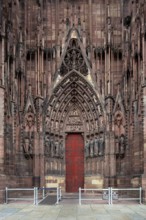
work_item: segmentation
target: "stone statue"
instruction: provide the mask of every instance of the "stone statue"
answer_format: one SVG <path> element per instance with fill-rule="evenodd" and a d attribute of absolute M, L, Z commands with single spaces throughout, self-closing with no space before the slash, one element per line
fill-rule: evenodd
<path fill-rule="evenodd" d="M 116 150 L 116 154 L 119 155 L 124 155 L 125 149 L 125 131 L 124 124 L 124 120 L 123 116 L 121 112 L 119 112 L 116 114 L 115 121 L 115 138 Z"/>
<path fill-rule="evenodd" d="M 55 156 L 55 153 L 54 146 L 55 148 L 54 144 L 55 146 L 54 141 L 52 137 L 50 140 L 50 156 L 53 157 Z"/>
<path fill-rule="evenodd" d="M 122 114 L 118 113 L 116 116 L 115 121 L 115 134 L 116 136 L 120 136 L 120 135 L 125 133 L 125 131 L 123 123 L 123 118 Z"/>
<path fill-rule="evenodd" d="M 94 156 L 98 156 L 98 141 L 97 136 L 94 141 Z"/>
<path fill-rule="evenodd" d="M 46 152 L 47 156 L 52 157 L 54 155 L 53 150 L 53 141 L 49 135 L 46 135 L 45 138 L 45 154 Z"/>
<path fill-rule="evenodd" d="M 31 139 L 27 138 L 24 139 L 23 149 L 25 158 L 28 159 L 33 157 L 33 149 L 31 141 Z"/>
<path fill-rule="evenodd" d="M 103 134 L 100 134 L 98 145 L 98 154 L 99 156 L 103 156 L 104 154 L 105 143 Z"/>
<path fill-rule="evenodd" d="M 54 156 L 57 157 L 59 156 L 59 144 L 58 139 L 56 142 L 55 140 L 54 149 Z"/>
<path fill-rule="evenodd" d="M 28 111 L 25 116 L 24 127 L 24 132 L 23 149 L 24 155 L 26 159 L 34 158 L 33 157 L 33 153 L 34 137 L 34 132 L 35 118 L 34 114 L 32 112 L 32 108 L 30 105 L 28 108 Z"/>
<path fill-rule="evenodd" d="M 121 135 L 119 141 L 119 150 L 120 154 L 124 154 L 125 152 L 125 136 L 123 135 Z"/>
<path fill-rule="evenodd" d="M 64 154 L 63 148 L 63 144 L 61 139 L 59 142 L 59 157 L 62 158 L 63 158 L 63 152 Z"/>
<path fill-rule="evenodd" d="M 87 157 L 89 157 L 90 153 L 90 144 L 89 140 L 86 140 L 85 149 L 86 158 Z"/>
<path fill-rule="evenodd" d="M 91 139 L 90 144 L 90 157 L 93 157 L 94 153 L 94 141 L 95 140 Z"/>

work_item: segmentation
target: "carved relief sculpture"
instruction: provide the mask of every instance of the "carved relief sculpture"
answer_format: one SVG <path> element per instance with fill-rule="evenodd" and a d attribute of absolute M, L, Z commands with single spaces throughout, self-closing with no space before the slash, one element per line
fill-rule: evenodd
<path fill-rule="evenodd" d="M 33 112 L 32 114 L 32 110 L 31 105 L 28 109 L 28 111 L 25 116 L 24 134 L 23 147 L 24 155 L 26 159 L 34 158 L 33 157 L 33 153 L 34 137 L 34 128 L 35 118 Z"/>
<path fill-rule="evenodd" d="M 115 151 L 117 156 L 121 156 L 119 155 L 123 156 L 125 152 L 125 135 L 124 120 L 122 113 L 119 111 L 118 111 L 115 116 L 114 126 L 115 128 L 115 145 L 116 147 Z"/>

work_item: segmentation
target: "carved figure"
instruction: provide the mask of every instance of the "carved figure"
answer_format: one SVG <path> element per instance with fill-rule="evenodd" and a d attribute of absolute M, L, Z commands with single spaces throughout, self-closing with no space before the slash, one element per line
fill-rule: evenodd
<path fill-rule="evenodd" d="M 124 154 L 125 150 L 125 136 L 123 134 L 120 136 L 119 143 L 119 148 L 120 154 Z"/>
<path fill-rule="evenodd" d="M 59 142 L 59 157 L 62 158 L 63 158 L 63 152 L 64 154 L 63 148 L 63 144 L 61 139 Z"/>
<path fill-rule="evenodd" d="M 99 125 L 102 129 L 104 125 L 104 120 L 103 116 L 100 116 L 99 119 Z"/>
<path fill-rule="evenodd" d="M 51 143 L 50 136 L 49 135 L 45 135 L 45 153 L 49 156 L 51 156 Z"/>
<path fill-rule="evenodd" d="M 94 141 L 94 156 L 97 156 L 98 154 L 98 141 L 97 136 Z"/>
<path fill-rule="evenodd" d="M 25 116 L 25 124 L 24 129 L 25 129 L 24 133 L 24 137 L 23 148 L 25 158 L 28 159 L 33 158 L 33 147 L 34 131 L 34 123 L 35 121 L 33 112 L 32 114 L 32 110 L 31 106 L 29 106 L 28 111 L 28 112 Z"/>
<path fill-rule="evenodd" d="M 59 140 L 55 141 L 54 148 L 54 156 L 58 157 L 59 155 L 59 142 L 58 141 Z"/>
<path fill-rule="evenodd" d="M 50 156 L 52 157 L 56 156 L 55 155 L 54 147 L 55 147 L 53 138 L 51 138 L 50 141 Z"/>
<path fill-rule="evenodd" d="M 86 140 L 85 149 L 86 158 L 87 157 L 89 157 L 90 153 L 90 144 L 89 140 Z"/>
<path fill-rule="evenodd" d="M 116 136 L 120 136 L 120 135 L 125 133 L 125 131 L 123 123 L 123 118 L 122 114 L 118 113 L 116 116 L 115 121 L 115 134 Z"/>
<path fill-rule="evenodd" d="M 119 112 L 118 112 L 115 118 L 115 138 L 116 154 L 119 155 L 124 155 L 125 151 L 125 133 L 124 122 L 123 115 Z"/>
<path fill-rule="evenodd" d="M 94 153 L 94 141 L 95 140 L 91 139 L 90 144 L 90 157 L 93 157 Z"/>
<path fill-rule="evenodd" d="M 103 156 L 104 154 L 105 143 L 103 134 L 100 134 L 98 145 L 98 154 L 99 156 Z"/>
<path fill-rule="evenodd" d="M 32 139 L 26 138 L 24 140 L 23 148 L 24 154 L 26 159 L 32 158 L 33 156 L 33 150 L 31 140 Z"/>

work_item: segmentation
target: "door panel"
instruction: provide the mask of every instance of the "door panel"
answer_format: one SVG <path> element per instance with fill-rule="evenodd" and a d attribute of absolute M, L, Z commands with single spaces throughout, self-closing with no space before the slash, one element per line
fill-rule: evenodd
<path fill-rule="evenodd" d="M 68 134 L 66 140 L 66 192 L 78 192 L 79 187 L 84 187 L 84 143 L 83 138 L 81 134 Z"/>

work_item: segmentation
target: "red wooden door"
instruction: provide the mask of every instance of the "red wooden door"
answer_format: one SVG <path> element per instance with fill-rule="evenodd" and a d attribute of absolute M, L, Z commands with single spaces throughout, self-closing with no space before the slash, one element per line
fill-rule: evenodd
<path fill-rule="evenodd" d="M 83 138 L 81 134 L 76 133 L 74 134 L 68 134 L 66 140 L 66 192 L 78 192 L 79 187 L 84 187 L 84 143 Z"/>

